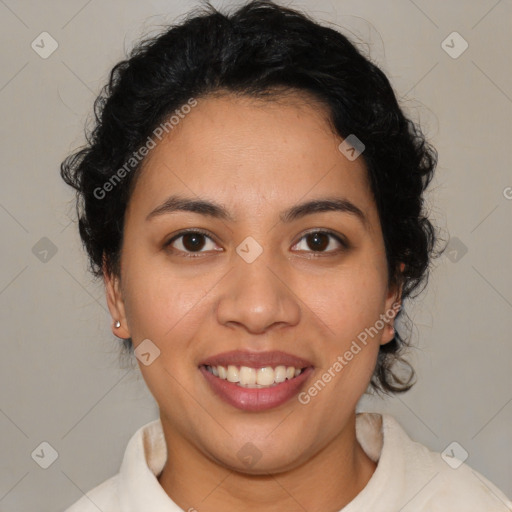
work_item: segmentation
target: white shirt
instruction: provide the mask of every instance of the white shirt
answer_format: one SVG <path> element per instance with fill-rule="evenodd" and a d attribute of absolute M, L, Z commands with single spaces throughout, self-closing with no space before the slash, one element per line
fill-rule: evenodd
<path fill-rule="evenodd" d="M 412 441 L 393 417 L 387 414 L 361 413 L 356 415 L 356 436 L 365 453 L 378 464 L 366 487 L 340 512 L 499 512 L 512 511 L 512 502 L 488 480 L 465 464 L 454 469 L 458 461 L 449 458 L 450 465 L 437 453 L 416 442 Z M 140 427 L 128 443 L 119 472 L 83 496 L 64 512 L 128 512 L 184 512 L 165 492 L 157 479 L 165 464 L 167 452 L 161 423 L 159 419 Z"/>

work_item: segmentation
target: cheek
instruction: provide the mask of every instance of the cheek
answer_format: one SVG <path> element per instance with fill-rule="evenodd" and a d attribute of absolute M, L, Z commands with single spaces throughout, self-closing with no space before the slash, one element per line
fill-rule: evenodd
<path fill-rule="evenodd" d="M 191 349 L 198 332 L 210 318 L 212 309 L 211 299 L 213 286 L 219 278 L 214 271 L 201 277 L 186 272 L 170 271 L 169 265 L 161 264 L 156 258 L 149 264 L 143 262 L 151 259 L 133 258 L 126 258 L 126 311 L 134 345 L 147 338 L 153 341 L 160 348 L 162 360 L 166 366 L 180 372 L 188 357 L 192 358 L 194 353 Z"/>
<path fill-rule="evenodd" d="M 180 319 L 184 317 L 198 299 L 199 292 L 186 287 L 180 279 L 172 278 L 159 271 L 155 266 L 146 266 L 135 263 L 126 267 L 126 294 L 125 305 L 132 336 L 135 341 L 145 338 L 163 341 L 179 324 Z"/>
<path fill-rule="evenodd" d="M 307 305 L 329 328 L 327 332 L 337 340 L 332 346 L 339 350 L 366 329 L 374 325 L 383 311 L 386 295 L 386 289 L 382 274 L 376 268 L 373 272 L 371 266 L 363 266 L 359 268 L 352 266 L 333 275 L 328 279 L 315 283 L 310 281 L 304 284 L 304 296 L 308 297 Z"/>
<path fill-rule="evenodd" d="M 383 332 L 378 323 L 385 301 L 385 288 L 381 277 L 378 272 L 373 273 L 367 272 L 359 273 L 351 269 L 350 273 L 331 281 L 327 287 L 313 289 L 309 287 L 311 301 L 308 305 L 322 324 L 326 325 L 329 329 L 323 329 L 324 336 L 317 340 L 317 353 L 321 355 L 321 365 L 310 387 L 305 390 L 309 397 L 312 407 L 336 411 L 333 415 L 334 422 L 343 420 L 346 408 L 354 407 L 361 396 L 365 392 L 374 370 L 380 346 L 380 340 Z M 340 408 L 340 403 L 344 403 L 344 408 Z"/>
<path fill-rule="evenodd" d="M 207 312 L 207 301 L 201 300 L 209 290 L 206 284 L 168 275 L 154 265 L 140 266 L 134 265 L 126 270 L 127 292 L 126 307 L 133 343 L 135 348 L 145 339 L 151 340 L 160 350 L 158 357 L 149 365 L 138 362 L 141 373 L 148 387 L 158 404 L 166 404 L 170 407 L 175 406 L 186 407 L 185 399 L 190 396 L 183 392 L 183 385 L 191 390 L 192 384 L 190 370 L 194 353 L 191 348 Z"/>

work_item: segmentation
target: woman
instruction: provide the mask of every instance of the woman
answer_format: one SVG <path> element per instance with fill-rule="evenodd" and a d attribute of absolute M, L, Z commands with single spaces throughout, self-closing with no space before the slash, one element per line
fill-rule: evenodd
<path fill-rule="evenodd" d="M 411 440 L 391 416 L 356 412 L 356 405 L 368 387 L 383 393 L 402 393 L 413 385 L 413 372 L 400 357 L 407 341 L 394 327 L 403 302 L 425 282 L 437 239 L 435 229 L 423 212 L 423 193 L 433 176 L 437 155 L 418 128 L 402 114 L 387 78 L 342 35 L 293 10 L 257 0 L 226 17 L 212 8 L 138 46 L 129 58 L 114 67 L 108 84 L 96 102 L 97 124 L 86 147 L 62 162 L 63 179 L 77 190 L 80 235 L 87 250 L 94 275 L 104 279 L 114 333 L 137 358 L 144 379 L 159 406 L 160 418 L 137 430 L 127 446 L 120 472 L 81 498 L 67 512 L 210 511 L 480 511 L 512 510 L 511 503 L 494 485 L 466 465 L 448 464 L 439 455 Z"/>

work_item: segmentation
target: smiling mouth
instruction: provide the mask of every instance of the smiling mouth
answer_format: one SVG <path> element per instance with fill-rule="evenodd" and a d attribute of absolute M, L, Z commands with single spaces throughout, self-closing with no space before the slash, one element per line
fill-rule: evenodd
<path fill-rule="evenodd" d="M 233 383 L 242 388 L 250 388 L 259 389 L 276 387 L 283 383 L 294 379 L 302 374 L 306 368 L 297 368 L 293 366 L 289 366 L 279 365 L 274 367 L 270 366 L 256 368 L 245 366 L 230 365 L 226 366 L 218 365 L 214 366 L 210 365 L 202 365 L 208 372 L 221 380 Z"/>

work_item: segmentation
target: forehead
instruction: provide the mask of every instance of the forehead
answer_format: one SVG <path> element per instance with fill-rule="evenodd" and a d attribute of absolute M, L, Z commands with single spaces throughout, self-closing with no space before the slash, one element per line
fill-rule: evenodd
<path fill-rule="evenodd" d="M 146 158 L 131 201 L 147 213 L 169 195 L 178 193 L 205 198 L 212 198 L 229 205 L 234 214 L 244 215 L 244 209 L 249 209 L 254 213 L 284 208 L 283 202 L 291 204 L 300 200 L 336 194 L 349 198 L 365 209 L 372 209 L 372 201 L 365 164 L 362 157 L 350 162 L 338 148 L 342 140 L 332 129 L 325 107 L 308 95 L 296 94 L 270 100 L 257 99 L 226 94 L 198 99 L 197 103 L 151 151 Z"/>

